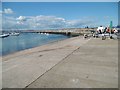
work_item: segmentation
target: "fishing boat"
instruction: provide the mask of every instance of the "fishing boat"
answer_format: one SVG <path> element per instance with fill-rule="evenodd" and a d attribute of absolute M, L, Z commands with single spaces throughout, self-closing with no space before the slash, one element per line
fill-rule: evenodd
<path fill-rule="evenodd" d="M 8 37 L 10 35 L 8 34 L 0 34 L 0 38 Z"/>

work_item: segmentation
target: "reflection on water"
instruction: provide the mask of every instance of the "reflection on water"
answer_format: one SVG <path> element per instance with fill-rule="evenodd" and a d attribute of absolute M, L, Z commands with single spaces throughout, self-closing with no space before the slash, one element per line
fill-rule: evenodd
<path fill-rule="evenodd" d="M 59 40 L 64 39 L 69 37 L 62 35 L 58 35 L 52 34 L 48 35 L 35 33 L 22 33 L 18 36 L 11 36 L 4 38 L 0 38 L 1 42 L 0 43 L 0 53 L 2 53 L 2 55 L 7 55 L 7 54 L 22 50 L 34 47 L 41 45 L 46 44 L 50 42 Z M 2 45 L 1 43 L 2 41 Z"/>

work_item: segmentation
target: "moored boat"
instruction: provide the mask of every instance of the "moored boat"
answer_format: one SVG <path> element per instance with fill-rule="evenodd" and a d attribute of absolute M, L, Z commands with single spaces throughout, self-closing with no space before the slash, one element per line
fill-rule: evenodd
<path fill-rule="evenodd" d="M 48 36 L 49 34 L 50 33 L 45 34 Z"/>
<path fill-rule="evenodd" d="M 0 38 L 8 37 L 10 35 L 8 34 L 0 34 Z"/>
<path fill-rule="evenodd" d="M 9 35 L 14 36 L 19 36 L 20 33 L 12 33 Z"/>

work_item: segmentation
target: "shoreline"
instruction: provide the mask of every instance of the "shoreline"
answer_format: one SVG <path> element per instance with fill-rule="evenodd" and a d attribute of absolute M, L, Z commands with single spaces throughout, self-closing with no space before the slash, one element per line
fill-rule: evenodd
<path fill-rule="evenodd" d="M 22 52 L 30 49 L 30 50 L 41 46 L 47 45 L 53 43 L 54 43 L 65 40 L 71 38 L 72 38 L 74 37 L 70 37 L 68 38 L 64 38 L 59 40 L 53 41 L 48 42 L 44 44 L 33 47 L 21 50 L 13 52 L 8 54 L 2 55 L 0 57 L 4 57 L 3 58 L 7 56 L 12 55 L 16 53 Z"/>
<path fill-rule="evenodd" d="M 6 60 L 7 59 L 8 61 L 8 58 L 17 57 L 19 55 L 28 54 L 32 53 L 37 52 L 37 49 L 40 48 L 45 47 L 47 49 L 46 47 L 50 45 L 55 44 L 62 42 L 68 41 L 72 39 L 73 38 L 77 38 L 78 37 L 82 38 L 84 36 L 78 36 L 76 37 L 72 37 L 59 40 L 55 41 L 52 41 L 45 44 L 34 47 L 22 50 L 18 51 L 5 55 L 0 56 L 1 58 L 2 56 L 2 61 L 7 61 Z M 4 60 L 3 60 L 3 59 L 4 59 Z"/>
<path fill-rule="evenodd" d="M 3 40 L 3 44 L 2 42 L 3 48 L 2 46 L 1 51 L 2 51 L 0 57 L 9 55 L 10 54 L 11 54 L 21 51 L 36 47 L 41 46 L 46 44 L 55 42 L 56 41 L 63 40 L 69 38 L 71 38 L 65 35 L 55 35 L 57 34 L 43 35 L 43 36 L 36 33 L 31 33 L 28 34 L 24 33 L 23 35 L 23 33 L 19 36 L 11 36 L 8 38 L 7 36 L 4 41 L 4 38 L 0 39 Z M 30 38 L 28 35 L 30 34 Z M 33 38 L 36 37 L 36 39 Z M 27 39 L 31 38 L 30 39 L 30 40 Z M 9 44 L 10 42 L 10 46 Z M 14 48 L 15 46 L 15 50 Z M 27 40 L 29 41 L 26 41 Z"/>

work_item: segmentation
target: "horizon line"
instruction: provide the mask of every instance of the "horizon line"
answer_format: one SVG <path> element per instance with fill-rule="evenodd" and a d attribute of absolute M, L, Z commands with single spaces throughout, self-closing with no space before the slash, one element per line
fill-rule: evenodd
<path fill-rule="evenodd" d="M 119 0 L 0 0 L 0 2 L 119 2 Z"/>

